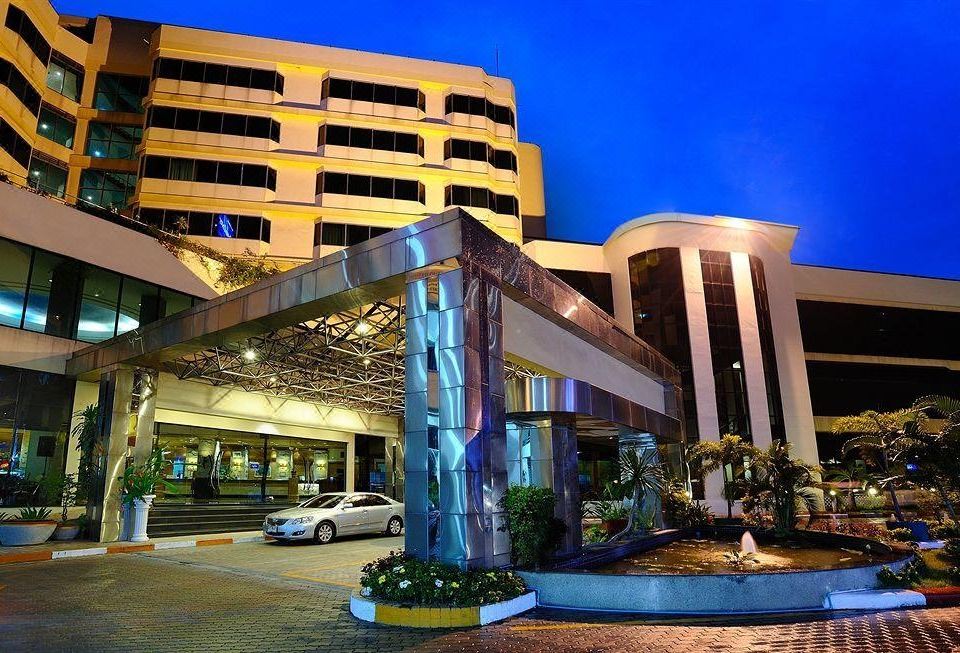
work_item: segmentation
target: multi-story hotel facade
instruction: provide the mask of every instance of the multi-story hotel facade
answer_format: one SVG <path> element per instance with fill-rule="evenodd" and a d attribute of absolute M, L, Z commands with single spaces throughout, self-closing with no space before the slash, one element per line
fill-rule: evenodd
<path fill-rule="evenodd" d="M 116 472 L 160 442 L 171 449 L 173 492 L 159 504 L 284 502 L 317 490 L 379 491 L 407 498 L 408 549 L 468 564 L 499 564 L 505 554 L 495 496 L 511 481 L 554 486 L 562 516 L 575 522 L 580 502 L 610 480 L 619 447 L 663 445 L 660 452 L 673 463 L 682 444 L 735 432 L 761 446 L 782 439 L 810 463 L 836 456 L 831 419 L 865 409 L 897 409 L 930 392 L 956 394 L 960 379 L 960 282 L 806 266 L 790 261 L 797 227 L 731 218 L 658 213 L 623 223 L 603 245 L 549 240 L 539 149 L 518 139 L 518 108 L 512 82 L 470 67 L 121 19 L 60 17 L 44 0 L 0 1 L 0 166 L 9 184 L 0 184 L 0 486 L 6 506 L 19 501 L 14 482 L 78 469 L 73 429 L 84 406 L 100 404 L 107 470 L 95 517 L 105 541 L 117 536 Z M 179 260 L 146 227 L 179 233 L 228 255 L 269 257 L 285 272 L 225 296 L 203 267 Z M 156 512 L 154 535 L 199 528 L 196 515 Z M 720 507 L 720 482 L 694 479 L 694 492 Z M 201 524 L 210 531 L 238 524 L 228 513 Z M 575 528 L 564 546 L 579 546 Z"/>

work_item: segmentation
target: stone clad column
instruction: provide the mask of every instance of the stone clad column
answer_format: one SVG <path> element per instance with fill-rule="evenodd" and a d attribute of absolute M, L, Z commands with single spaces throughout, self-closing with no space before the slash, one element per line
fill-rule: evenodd
<path fill-rule="evenodd" d="M 115 542 L 119 537 L 121 529 L 119 478 L 128 464 L 144 462 L 152 451 L 158 375 L 155 371 L 122 366 L 105 372 L 101 375 L 98 404 L 100 408 L 99 431 L 103 449 L 99 467 L 100 493 L 88 507 L 92 531 L 100 542 Z"/>
<path fill-rule="evenodd" d="M 423 559 L 436 559 L 463 567 L 490 567 L 509 563 L 509 539 L 497 530 L 504 520 L 497 504 L 507 486 L 505 412 L 502 339 L 501 295 L 498 283 L 475 267 L 452 270 L 408 283 L 406 311 L 406 402 L 405 429 L 406 551 Z"/>

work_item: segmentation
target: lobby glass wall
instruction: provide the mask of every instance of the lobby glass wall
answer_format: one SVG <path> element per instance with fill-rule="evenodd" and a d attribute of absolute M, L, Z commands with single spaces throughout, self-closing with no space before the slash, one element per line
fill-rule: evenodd
<path fill-rule="evenodd" d="M 0 366 L 0 505 L 7 506 L 23 505 L 43 500 L 37 494 L 37 484 L 42 477 L 58 476 L 64 472 L 75 381 L 60 375 Z"/>
<path fill-rule="evenodd" d="M 191 296 L 90 265 L 77 260 L 0 238 L 0 325 L 89 342 L 99 342 L 190 307 L 195 299 Z"/>
<path fill-rule="evenodd" d="M 346 443 L 316 439 L 300 438 L 160 423 L 156 427 L 156 444 L 161 444 L 170 452 L 168 459 L 173 461 L 166 478 L 174 488 L 157 499 L 167 502 L 201 503 L 206 502 L 237 503 L 255 503 L 268 501 L 294 503 L 323 492 L 345 491 L 346 478 Z"/>

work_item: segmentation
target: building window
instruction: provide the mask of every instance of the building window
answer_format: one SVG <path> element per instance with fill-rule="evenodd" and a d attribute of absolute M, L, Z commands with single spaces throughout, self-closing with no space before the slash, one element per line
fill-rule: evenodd
<path fill-rule="evenodd" d="M 612 317 L 614 313 L 612 283 L 611 273 L 601 272 L 592 272 L 576 270 L 552 269 L 548 270 Z"/>
<path fill-rule="evenodd" d="M 96 158 L 122 159 L 129 160 L 136 159 L 136 151 L 142 139 L 143 128 L 139 126 L 99 122 L 89 122 L 86 155 Z"/>
<path fill-rule="evenodd" d="M 279 143 L 280 139 L 280 123 L 268 117 L 206 111 L 157 106 L 150 109 L 146 126 L 181 130 L 269 139 Z"/>
<path fill-rule="evenodd" d="M 167 79 L 196 82 L 272 91 L 282 95 L 284 86 L 284 77 L 276 71 L 263 69 L 160 57 L 154 62 L 153 77 Z"/>
<path fill-rule="evenodd" d="M 19 8 L 11 4 L 8 8 L 5 23 L 6 27 L 17 33 L 28 46 L 36 57 L 46 66 L 50 57 L 51 49 L 49 44 L 27 15 Z"/>
<path fill-rule="evenodd" d="M 0 84 L 7 87 L 14 96 L 35 116 L 39 113 L 41 102 L 41 96 L 23 74 L 17 69 L 15 65 L 3 59 L 0 59 Z"/>
<path fill-rule="evenodd" d="M 271 225 L 270 220 L 257 216 L 252 216 L 156 208 L 140 208 L 139 219 L 145 223 L 171 233 L 179 233 L 188 235 L 257 240 L 270 243 Z"/>
<path fill-rule="evenodd" d="M 351 225 L 328 222 L 316 222 L 314 230 L 314 246 L 326 245 L 331 246 L 348 246 L 358 244 L 375 237 L 393 231 L 389 228 L 359 225 Z"/>
<path fill-rule="evenodd" d="M 328 145 L 352 147 L 416 154 L 423 156 L 423 138 L 417 134 L 335 125 L 321 125 L 318 134 L 318 147 Z"/>
<path fill-rule="evenodd" d="M 40 478 L 58 476 L 64 472 L 68 448 L 67 440 L 76 383 L 73 379 L 57 374 L 0 366 L 0 504 L 6 507 L 29 504 L 33 497 L 30 492 L 13 492 L 23 482 L 35 482 Z"/>
<path fill-rule="evenodd" d="M 509 106 L 498 105 L 488 100 L 484 97 L 478 97 L 459 94 L 451 94 L 446 97 L 445 110 L 446 114 L 457 113 L 485 116 L 493 122 L 515 127 L 515 118 L 513 110 Z"/>
<path fill-rule="evenodd" d="M 415 180 L 398 179 L 341 173 L 321 172 L 317 179 L 317 194 L 341 194 L 418 202 L 425 203 L 425 190 L 423 184 Z"/>
<path fill-rule="evenodd" d="M 58 52 L 54 52 L 51 57 L 47 72 L 46 86 L 58 93 L 76 102 L 80 102 L 84 77 L 83 67 L 67 58 Z"/>
<path fill-rule="evenodd" d="M 97 73 L 94 102 L 94 108 L 100 110 L 133 113 L 143 113 L 142 103 L 148 89 L 149 81 L 147 77 L 106 73 Z"/>
<path fill-rule="evenodd" d="M 960 342 L 954 334 L 960 333 L 960 313 L 956 312 L 869 305 L 839 302 L 800 300 L 797 304 L 804 349 L 808 352 L 873 356 L 883 356 L 949 360 L 960 360 Z M 882 283 L 882 277 L 877 276 L 876 283 Z"/>
<path fill-rule="evenodd" d="M 266 188 L 272 191 L 276 191 L 276 171 L 268 166 L 249 163 L 222 162 L 171 157 L 155 156 L 144 157 L 143 177 L 150 178 L 233 185 L 262 188 Z"/>
<path fill-rule="evenodd" d="M 746 440 L 752 440 L 741 338 L 730 253 L 724 252 L 701 250 L 700 253 L 708 328 L 715 384 L 720 434 L 738 434 Z"/>
<path fill-rule="evenodd" d="M 750 256 L 749 258 L 758 324 L 758 331 L 765 382 L 772 439 L 785 441 L 786 437 L 779 376 L 774 337 L 769 306 L 769 298 L 765 279 L 763 263 L 758 257 Z"/>
<path fill-rule="evenodd" d="M 519 202 L 515 196 L 495 193 L 489 189 L 454 185 L 450 185 L 445 188 L 445 207 L 460 206 L 488 209 L 495 213 L 519 217 Z"/>
<path fill-rule="evenodd" d="M 0 117 L 0 147 L 4 150 L 18 163 L 25 169 L 28 168 L 32 149 L 28 141 L 21 136 L 11 125 Z"/>
<path fill-rule="evenodd" d="M 190 307 L 195 300 L 191 296 L 118 274 L 69 258 L 0 238 L 0 324 L 55 336 L 93 342 L 97 342 Z"/>
<path fill-rule="evenodd" d="M 425 111 L 425 96 L 423 92 L 416 88 L 405 87 L 329 77 L 323 80 L 321 90 L 321 99 L 334 98 L 410 107 Z"/>
<path fill-rule="evenodd" d="M 30 165 L 28 180 L 30 186 L 48 194 L 61 198 L 65 196 L 68 172 L 68 164 L 43 156 L 37 152 L 33 155 Z"/>
<path fill-rule="evenodd" d="M 73 144 L 76 126 L 76 120 L 44 103 L 40 111 L 36 130 L 37 134 L 69 149 L 73 149 Z"/>
<path fill-rule="evenodd" d="M 699 436 L 691 351 L 680 254 L 678 248 L 662 248 L 638 253 L 628 259 L 633 321 L 635 335 L 654 347 L 670 359 L 677 367 L 681 376 L 686 437 L 689 442 L 697 441 Z"/>
<path fill-rule="evenodd" d="M 453 158 L 478 161 L 485 161 L 495 168 L 512 170 L 517 173 L 517 161 L 516 156 L 512 151 L 496 149 L 484 142 L 459 139 L 448 139 L 444 146 L 445 159 Z"/>
<path fill-rule="evenodd" d="M 134 173 L 88 169 L 81 172 L 79 195 L 82 200 L 97 206 L 108 208 L 121 209 L 127 206 L 135 190 L 138 176 Z"/>

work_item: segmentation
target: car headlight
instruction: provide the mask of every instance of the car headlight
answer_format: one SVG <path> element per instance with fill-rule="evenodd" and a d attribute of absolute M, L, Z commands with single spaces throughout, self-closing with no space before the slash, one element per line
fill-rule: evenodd
<path fill-rule="evenodd" d="M 291 524 L 305 524 L 310 523 L 314 521 L 314 516 L 306 516 L 304 517 L 296 518 L 290 521 Z"/>

